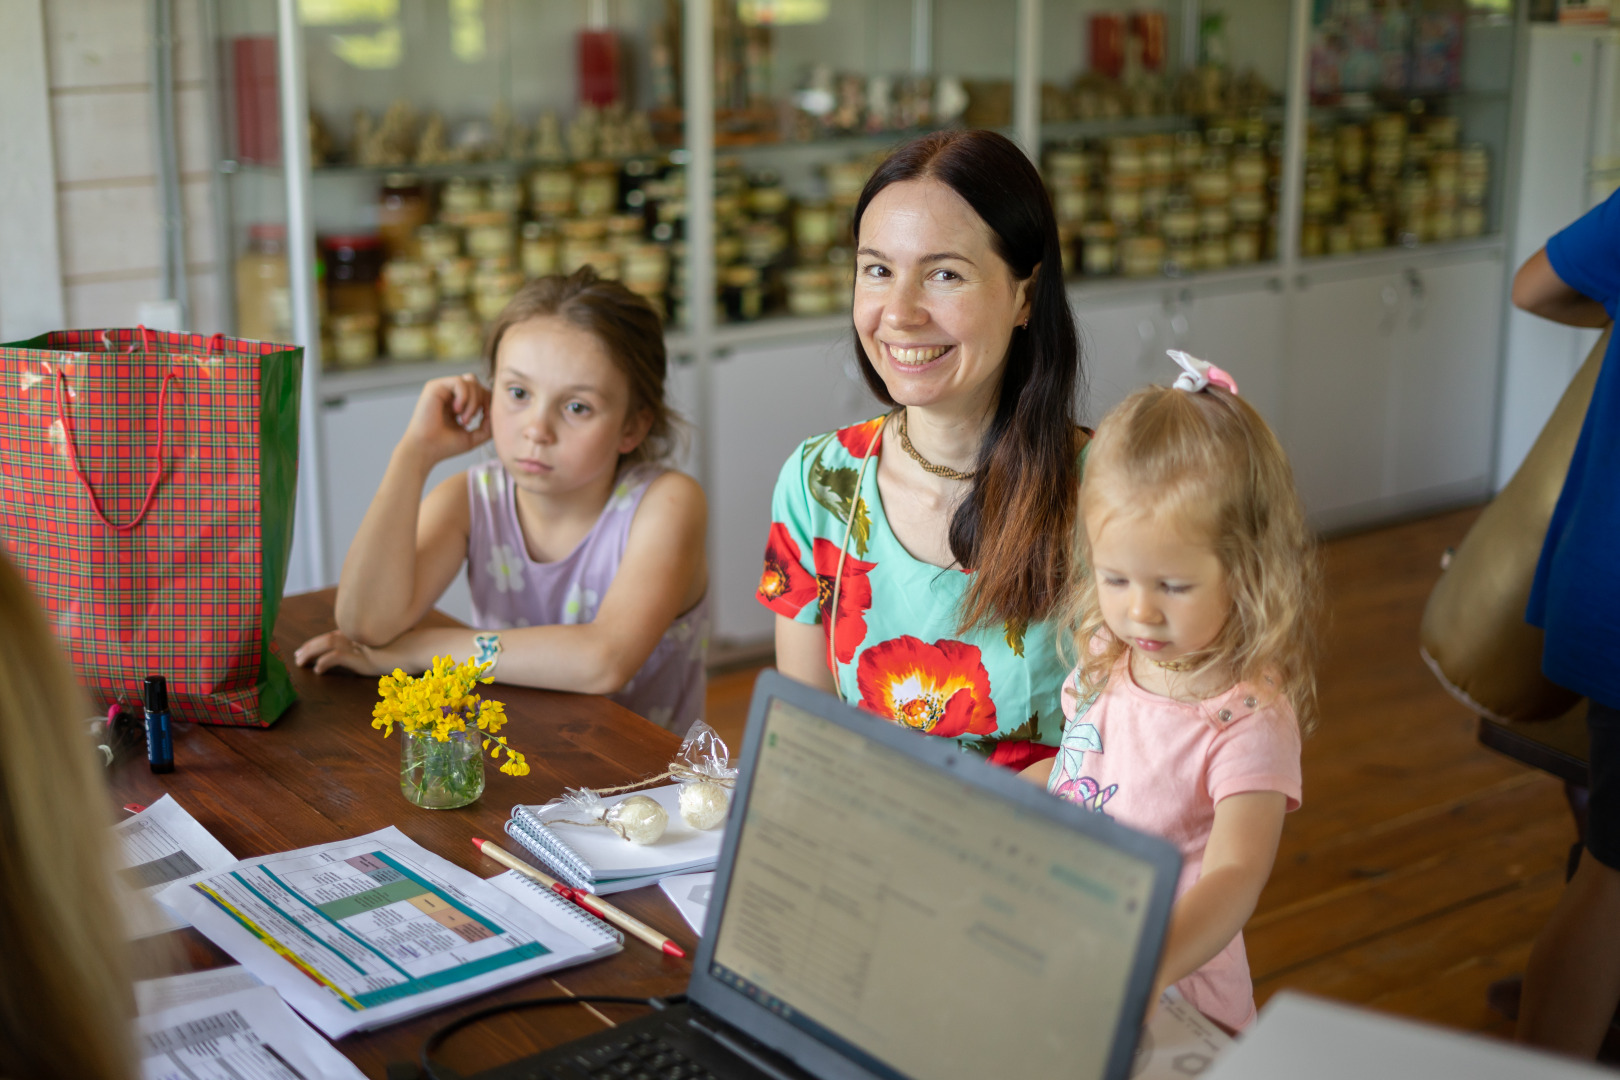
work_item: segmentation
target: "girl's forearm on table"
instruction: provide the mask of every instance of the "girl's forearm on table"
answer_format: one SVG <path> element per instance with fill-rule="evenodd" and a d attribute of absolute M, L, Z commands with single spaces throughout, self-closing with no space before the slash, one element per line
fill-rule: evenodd
<path fill-rule="evenodd" d="M 535 626 L 501 632 L 501 651 L 492 674 L 499 683 L 584 693 L 604 694 L 618 692 L 647 658 L 634 656 L 594 624 Z M 411 673 L 428 669 L 437 656 L 449 656 L 458 663 L 475 654 L 477 629 L 444 627 L 412 630 L 385 648 L 389 660 Z"/>

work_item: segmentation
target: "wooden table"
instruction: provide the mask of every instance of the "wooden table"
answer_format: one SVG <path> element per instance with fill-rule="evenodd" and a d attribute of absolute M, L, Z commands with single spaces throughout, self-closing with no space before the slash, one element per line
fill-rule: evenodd
<path fill-rule="evenodd" d="M 502 686 L 491 687 L 512 720 L 504 732 L 532 765 L 528 777 L 510 777 L 488 766 L 486 792 L 474 806 L 448 811 L 422 810 L 407 802 L 399 787 L 400 741 L 369 726 L 377 681 L 343 674 L 316 675 L 289 662 L 297 644 L 332 627 L 332 591 L 289 597 L 282 603 L 274 644 L 288 662 L 299 701 L 269 730 L 176 724 L 173 774 L 153 775 L 140 755 L 108 771 L 116 801 L 149 804 L 169 792 L 235 855 L 245 858 L 349 838 L 392 824 L 427 849 L 486 878 L 504 869 L 472 848 L 473 835 L 519 850 L 502 829 L 513 804 L 545 802 L 569 786 L 612 786 L 662 772 L 680 742 L 677 737 L 603 698 Z M 628 937 L 624 950 L 613 956 L 522 983 L 373 1032 L 350 1035 L 335 1044 L 369 1076 L 383 1078 L 389 1062 L 414 1061 L 424 1036 L 456 1017 L 495 1002 L 561 994 L 662 995 L 684 991 L 691 967 Z M 466 1074 L 566 1041 L 645 1011 L 634 1007 L 569 1005 L 522 1012 L 482 1023 L 450 1040 L 437 1059 Z M 653 887 L 613 895 L 614 902 L 677 940 L 691 954 L 697 939 L 659 889 Z M 217 966 L 232 961 L 193 929 L 175 934 L 193 968 Z M 452 622 L 436 614 L 430 621 L 443 626 Z"/>

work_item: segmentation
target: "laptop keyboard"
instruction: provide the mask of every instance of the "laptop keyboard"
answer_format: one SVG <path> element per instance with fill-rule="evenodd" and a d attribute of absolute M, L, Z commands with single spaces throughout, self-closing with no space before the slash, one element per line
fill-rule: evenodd
<path fill-rule="evenodd" d="M 577 1053 L 573 1061 L 593 1080 L 717 1080 L 715 1075 L 688 1057 L 672 1044 L 653 1034 L 642 1032 L 630 1036 L 626 1039 Z"/>

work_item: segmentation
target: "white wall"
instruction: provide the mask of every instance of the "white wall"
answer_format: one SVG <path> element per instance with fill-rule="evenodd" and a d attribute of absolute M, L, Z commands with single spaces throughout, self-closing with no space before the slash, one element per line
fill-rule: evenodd
<path fill-rule="evenodd" d="M 55 165 L 65 325 L 75 327 L 134 326 L 141 303 L 162 298 L 161 196 L 158 190 L 151 76 L 151 10 L 149 0 L 50 0 L 43 7 Z M 208 146 L 208 111 L 203 76 L 198 0 L 175 0 L 173 22 L 178 44 L 174 58 L 176 125 L 187 243 L 186 268 L 191 299 L 190 328 L 207 332 L 224 329 L 215 275 L 218 253 L 213 227 Z"/>
<path fill-rule="evenodd" d="M 0 159 L 7 163 L 0 171 L 0 341 L 20 340 L 54 328 L 62 322 L 63 300 L 60 282 L 60 250 L 54 213 L 55 181 L 47 73 L 44 61 L 43 0 L 0 0 Z"/>

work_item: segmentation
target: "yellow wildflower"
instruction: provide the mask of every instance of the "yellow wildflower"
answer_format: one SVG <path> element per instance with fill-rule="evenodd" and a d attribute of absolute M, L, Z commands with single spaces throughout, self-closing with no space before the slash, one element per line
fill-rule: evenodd
<path fill-rule="evenodd" d="M 502 702 L 486 700 L 476 692 L 477 686 L 494 682 L 485 674 L 490 664 L 479 664 L 471 658 L 457 666 L 451 657 L 435 657 L 431 669 L 414 679 L 399 668 L 378 680 L 379 701 L 373 707 L 371 725 L 388 737 L 396 724 L 409 733 L 431 737 L 440 742 L 448 741 L 453 732 L 481 731 L 482 745 L 496 759 L 504 752 L 507 760 L 500 766 L 502 772 L 516 776 L 527 775 L 530 770 L 522 754 L 512 749 L 503 737 L 495 734 L 508 722 Z"/>

